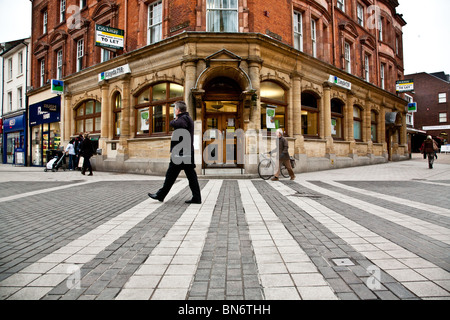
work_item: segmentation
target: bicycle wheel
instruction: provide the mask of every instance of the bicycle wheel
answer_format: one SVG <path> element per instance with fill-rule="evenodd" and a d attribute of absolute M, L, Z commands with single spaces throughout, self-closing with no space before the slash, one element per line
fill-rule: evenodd
<path fill-rule="evenodd" d="M 264 180 L 268 180 L 269 179 L 274 175 L 274 166 L 272 161 L 268 159 L 265 159 L 261 161 L 258 166 L 258 173 L 260 177 Z"/>

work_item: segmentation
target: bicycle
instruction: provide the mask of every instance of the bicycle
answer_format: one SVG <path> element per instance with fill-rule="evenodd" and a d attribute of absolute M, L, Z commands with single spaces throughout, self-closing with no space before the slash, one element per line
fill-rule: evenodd
<path fill-rule="evenodd" d="M 266 154 L 270 155 L 272 153 L 268 152 L 270 153 L 261 153 L 260 156 L 263 159 L 259 162 L 258 167 L 258 173 L 260 177 L 264 180 L 268 180 L 274 176 L 275 172 L 275 161 L 273 161 L 271 157 L 267 157 Z M 289 173 L 287 169 L 283 163 L 281 166 L 281 174 L 284 178 L 288 178 L 289 177 Z M 291 165 L 294 170 L 295 167 L 295 159 L 292 157 L 290 157 Z"/>

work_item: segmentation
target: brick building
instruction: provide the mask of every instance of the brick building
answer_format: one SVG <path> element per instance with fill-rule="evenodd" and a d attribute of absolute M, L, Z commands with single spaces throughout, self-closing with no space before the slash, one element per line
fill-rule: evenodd
<path fill-rule="evenodd" d="M 258 1 L 156 0 L 33 0 L 32 61 L 32 90 L 29 94 L 31 104 L 37 105 L 54 98 L 49 89 L 49 79 L 63 79 L 66 92 L 60 98 L 61 121 L 58 127 L 65 143 L 80 132 L 90 132 L 103 152 L 93 160 L 98 169 L 130 172 L 163 173 L 167 169 L 171 131 L 169 121 L 173 117 L 171 103 L 184 99 L 196 125 L 196 160 L 198 170 L 221 167 L 243 169 L 247 173 L 256 173 L 259 152 L 269 143 L 271 129 L 282 128 L 289 138 L 291 154 L 300 160 L 296 171 L 308 171 L 407 159 L 405 100 L 395 92 L 395 81 L 403 78 L 402 28 L 406 23 L 396 11 L 398 0 L 318 0 Z M 96 25 L 123 30 L 123 49 L 111 49 L 95 45 Z M 245 149 L 241 162 L 237 160 L 238 144 L 243 141 Z M 37 138 L 45 127 L 48 123 L 34 129 Z M 219 141 L 220 133 L 230 138 L 227 144 Z M 239 128 L 245 132 L 243 139 L 239 139 Z"/>
<path fill-rule="evenodd" d="M 443 72 L 435 73 L 427 73 L 424 72 L 415 74 L 406 75 L 405 78 L 414 80 L 414 93 L 408 94 L 413 102 L 417 102 L 417 111 L 412 115 L 413 123 L 413 127 L 417 130 L 421 130 L 424 134 L 413 137 L 412 146 L 413 152 L 417 152 L 427 135 L 431 135 L 440 145 L 449 143 L 450 125 L 450 105 L 449 101 L 450 93 L 450 82 L 449 75 Z"/>

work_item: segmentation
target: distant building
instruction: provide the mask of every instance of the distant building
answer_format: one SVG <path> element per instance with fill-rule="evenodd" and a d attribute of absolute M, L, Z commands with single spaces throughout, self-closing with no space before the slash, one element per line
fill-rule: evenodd
<path fill-rule="evenodd" d="M 26 153 L 27 129 L 27 118 L 26 109 L 27 99 L 26 95 L 27 89 L 30 83 L 30 77 L 31 71 L 29 67 L 30 55 L 30 38 L 1 43 L 1 49 L 0 56 L 2 59 L 2 69 L 3 71 L 1 81 L 2 94 L 1 119 L 2 124 L 0 141 L 1 149 L 1 162 L 11 164 L 15 163 L 15 151 L 20 148 Z"/>
<path fill-rule="evenodd" d="M 199 173 L 210 168 L 241 168 L 247 173 L 257 173 L 257 157 L 268 137 L 265 130 L 282 128 L 288 137 L 291 154 L 300 160 L 296 168 L 299 172 L 377 163 L 406 159 L 409 154 L 406 135 L 406 101 L 395 90 L 396 80 L 403 80 L 403 27 L 407 24 L 396 11 L 398 0 L 357 1 L 353 0 L 215 1 L 197 0 L 106 0 L 98 1 L 32 0 L 33 13 L 32 48 L 33 89 L 29 94 L 31 111 L 54 98 L 62 119 L 58 122 L 30 124 L 32 144 L 43 145 L 36 137 L 46 128 L 60 135 L 63 145 L 82 132 L 89 132 L 103 153 L 92 161 L 99 170 L 161 174 L 165 172 L 170 155 L 169 151 L 172 129 L 169 124 L 173 116 L 172 103 L 184 99 L 195 122 L 198 141 L 195 152 Z M 243 162 L 237 163 L 237 139 L 225 144 L 217 141 L 209 129 L 232 135 L 242 129 L 246 134 Z M 59 98 L 50 92 L 50 79 L 63 79 L 65 93 Z M 202 141 L 206 131 L 210 140 Z"/>
<path fill-rule="evenodd" d="M 418 132 L 412 136 L 412 152 L 418 152 L 423 140 L 425 140 L 427 135 L 431 135 L 440 145 L 450 143 L 449 137 L 450 131 L 450 76 L 444 72 L 432 73 L 423 72 L 409 75 L 405 75 L 405 79 L 410 79 L 414 80 L 414 92 L 407 94 L 413 102 L 417 102 L 417 112 L 411 114 L 412 127 Z"/>

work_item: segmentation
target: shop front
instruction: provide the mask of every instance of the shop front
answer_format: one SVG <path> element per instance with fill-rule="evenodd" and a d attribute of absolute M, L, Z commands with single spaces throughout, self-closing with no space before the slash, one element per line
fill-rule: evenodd
<path fill-rule="evenodd" d="M 3 155 L 2 159 L 3 163 L 10 164 L 15 164 L 15 153 L 17 149 L 22 149 L 23 151 L 25 147 L 24 143 L 25 139 L 25 114 L 14 116 L 14 117 L 3 119 L 3 132 L 2 136 L 3 142 Z"/>
<path fill-rule="evenodd" d="M 45 100 L 35 104 L 30 105 L 29 110 L 29 124 L 31 136 L 30 153 L 31 166 L 44 166 L 58 149 L 62 148 L 61 143 L 60 115 L 61 105 L 61 99 L 60 96 Z"/>

